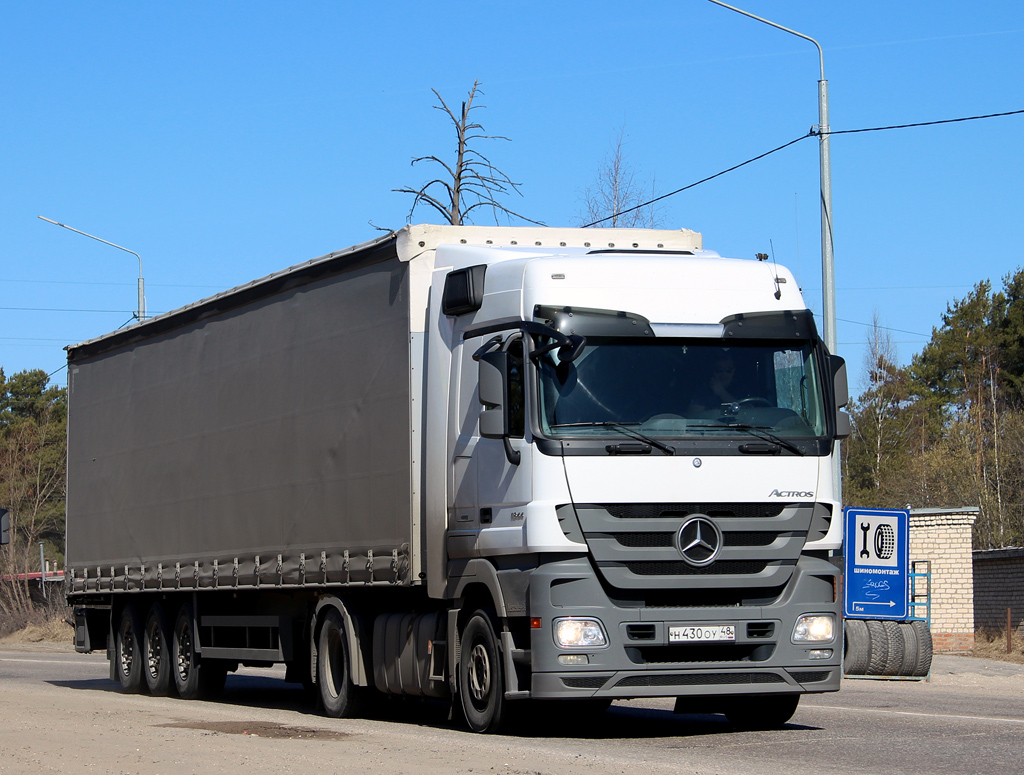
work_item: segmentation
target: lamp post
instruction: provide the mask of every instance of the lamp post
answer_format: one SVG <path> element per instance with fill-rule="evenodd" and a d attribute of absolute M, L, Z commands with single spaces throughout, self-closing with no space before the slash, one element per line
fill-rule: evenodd
<path fill-rule="evenodd" d="M 819 120 L 817 130 L 819 138 L 820 178 L 822 278 L 824 340 L 829 352 L 835 354 L 837 349 L 834 262 L 833 252 L 829 116 L 828 111 L 828 83 L 825 78 L 822 47 L 815 39 L 791 29 L 718 0 L 709 0 L 711 2 L 811 42 L 816 46 L 819 55 L 820 75 L 818 83 L 818 106 Z M 833 481 L 835 497 L 841 501 L 841 485 L 839 443 L 836 441 L 836 453 L 833 463 Z"/>
<path fill-rule="evenodd" d="M 139 265 L 138 292 L 138 309 L 134 316 L 140 323 L 146 319 L 146 314 L 144 288 L 144 283 L 141 258 L 137 253 L 121 246 L 55 221 L 40 215 L 38 218 L 53 224 L 90 238 L 132 254 L 138 259 Z"/>
<path fill-rule="evenodd" d="M 819 121 L 817 131 L 819 138 L 821 204 L 821 241 L 822 263 L 824 338 L 830 352 L 835 353 L 837 348 L 832 222 L 831 185 L 828 102 L 828 84 L 824 74 L 823 54 L 820 44 L 813 38 L 718 0 L 709 0 L 711 2 L 809 41 L 815 45 L 818 51 L 820 68 L 820 78 L 818 82 L 818 103 Z"/>

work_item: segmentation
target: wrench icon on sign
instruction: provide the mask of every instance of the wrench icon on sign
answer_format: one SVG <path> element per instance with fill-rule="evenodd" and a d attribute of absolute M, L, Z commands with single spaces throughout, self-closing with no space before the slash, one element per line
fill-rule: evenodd
<path fill-rule="evenodd" d="M 867 548 L 868 542 L 868 533 L 870 529 L 870 524 L 866 523 L 861 523 L 860 528 L 863 534 L 863 541 L 862 548 L 859 554 L 860 558 L 869 558 L 871 555 Z"/>

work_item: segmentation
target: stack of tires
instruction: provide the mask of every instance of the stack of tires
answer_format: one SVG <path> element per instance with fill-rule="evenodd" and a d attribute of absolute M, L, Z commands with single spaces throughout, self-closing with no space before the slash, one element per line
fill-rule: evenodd
<path fill-rule="evenodd" d="M 922 677 L 929 675 L 933 651 L 931 635 L 927 622 L 920 620 L 905 621 L 883 620 L 845 619 L 844 674 L 851 675 Z"/>

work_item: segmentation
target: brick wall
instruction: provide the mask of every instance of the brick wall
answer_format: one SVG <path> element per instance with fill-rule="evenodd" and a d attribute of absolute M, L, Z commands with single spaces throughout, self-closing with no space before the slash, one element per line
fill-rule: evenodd
<path fill-rule="evenodd" d="M 977 506 L 957 509 L 915 509 L 910 511 L 910 538 L 909 561 L 929 560 L 931 564 L 931 629 L 935 651 L 949 651 L 970 650 L 974 644 L 974 568 L 972 560 L 972 526 L 978 514 Z M 923 608 L 914 614 L 923 616 Z"/>
<path fill-rule="evenodd" d="M 974 602 L 975 624 L 980 627 L 989 627 L 1005 630 L 1007 608 L 1011 608 L 1011 626 L 1019 629 L 1024 623 L 1024 548 L 1006 548 L 994 550 L 981 550 L 973 552 L 974 582 Z"/>

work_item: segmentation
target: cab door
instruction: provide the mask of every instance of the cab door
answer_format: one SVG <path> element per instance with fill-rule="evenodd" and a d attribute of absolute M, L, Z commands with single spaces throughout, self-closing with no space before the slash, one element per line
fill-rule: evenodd
<path fill-rule="evenodd" d="M 449 557 L 453 559 L 516 553 L 525 545 L 525 508 L 532 498 L 532 448 L 527 439 L 527 407 L 523 336 L 519 331 L 511 330 L 502 334 L 467 339 L 458 347 L 459 389 L 450 413 L 455 425 L 450 435 L 453 502 L 449 514 Z M 508 438 L 483 438 L 480 434 L 480 417 L 485 407 L 481 404 L 479 388 L 481 350 L 505 351 L 508 365 L 505 390 Z"/>

